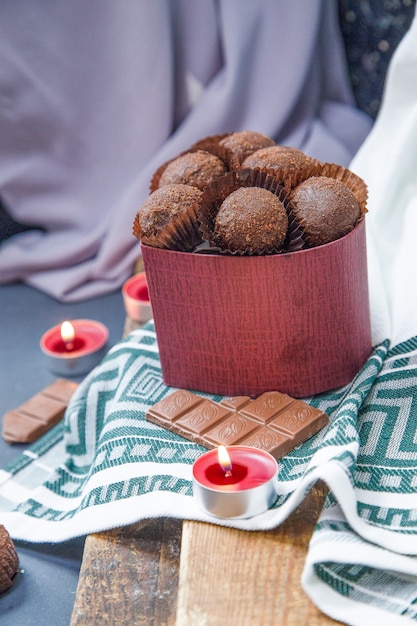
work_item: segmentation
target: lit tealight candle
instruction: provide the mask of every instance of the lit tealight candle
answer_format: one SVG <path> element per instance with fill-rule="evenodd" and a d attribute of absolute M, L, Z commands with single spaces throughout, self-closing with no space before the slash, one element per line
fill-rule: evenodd
<path fill-rule="evenodd" d="M 221 446 L 217 449 L 211 450 L 204 454 L 196 460 L 193 466 L 193 492 L 199 506 L 208 513 L 216 517 L 237 519 L 253 517 L 267 510 L 277 500 L 277 462 L 270 454 L 257 448 L 242 446 Z"/>
<path fill-rule="evenodd" d="M 48 368 L 55 373 L 64 376 L 85 374 L 95 367 L 104 355 L 109 334 L 106 326 L 94 320 L 79 319 L 81 320 L 65 321 L 61 324 L 53 327 L 44 333 L 40 342 L 41 349 L 46 356 Z"/>

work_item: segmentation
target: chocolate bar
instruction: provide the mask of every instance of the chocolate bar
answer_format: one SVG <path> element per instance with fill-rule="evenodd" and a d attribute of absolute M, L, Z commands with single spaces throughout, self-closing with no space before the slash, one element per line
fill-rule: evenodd
<path fill-rule="evenodd" d="M 302 401 L 276 391 L 266 392 L 255 399 L 244 396 L 225 398 L 217 402 L 198 396 L 187 390 L 177 390 L 154 405 L 147 410 L 146 419 L 207 448 L 214 448 L 221 444 L 226 445 L 242 445 L 260 448 L 270 453 L 277 459 L 282 457 L 316 433 L 330 422 L 327 414 Z"/>
<path fill-rule="evenodd" d="M 6 413 L 3 418 L 3 425 L 2 436 L 9 443 L 30 443 L 36 440 L 61 420 L 64 414 L 71 397 L 77 387 L 77 383 L 61 378 L 60 378 L 32 397 L 17 408 Z"/>

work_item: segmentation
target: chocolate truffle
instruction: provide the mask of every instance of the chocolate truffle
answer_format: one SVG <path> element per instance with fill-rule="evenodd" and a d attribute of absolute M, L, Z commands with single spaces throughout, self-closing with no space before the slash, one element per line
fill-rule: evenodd
<path fill-rule="evenodd" d="M 133 226 L 133 234 L 146 245 L 163 248 L 167 248 L 185 251 L 190 251 L 201 242 L 201 234 L 198 227 L 197 212 L 202 193 L 198 188 L 189 185 L 173 184 L 161 187 L 148 196 L 136 215 Z"/>
<path fill-rule="evenodd" d="M 178 157 L 171 161 L 166 167 L 162 173 L 159 181 L 158 188 L 169 184 L 187 184 L 202 190 L 215 180 L 224 174 L 227 170 L 225 163 L 218 157 L 206 151 L 200 150 L 193 152 L 189 152 Z"/>
<path fill-rule="evenodd" d="M 220 145 L 227 149 L 236 160 L 240 164 L 250 155 L 259 149 L 276 145 L 272 139 L 260 133 L 253 131 L 247 130 L 245 131 L 235 132 L 228 135 L 220 141 Z"/>
<path fill-rule="evenodd" d="M 355 196 L 345 184 L 336 179 L 321 176 L 309 178 L 298 185 L 293 191 L 291 196 L 294 217 L 302 229 L 305 241 L 310 247 L 326 244 L 343 236 L 353 229 L 361 216 L 360 208 Z"/>
<path fill-rule="evenodd" d="M 0 593 L 1 593 L 8 589 L 13 585 L 14 579 L 18 571 L 19 563 L 17 554 L 12 540 L 8 532 L 4 526 L 0 524 Z"/>
<path fill-rule="evenodd" d="M 292 170 L 311 166 L 317 163 L 316 159 L 310 157 L 300 150 L 294 147 L 280 146 L 276 145 L 260 149 L 249 156 L 242 162 L 242 167 L 278 170 Z"/>
<path fill-rule="evenodd" d="M 215 218 L 213 238 L 217 245 L 224 250 L 249 254 L 263 254 L 280 251 L 283 247 L 287 232 L 288 224 L 288 216 L 284 205 L 276 195 L 265 189 L 258 187 L 241 187 L 231 193 L 222 203 Z"/>

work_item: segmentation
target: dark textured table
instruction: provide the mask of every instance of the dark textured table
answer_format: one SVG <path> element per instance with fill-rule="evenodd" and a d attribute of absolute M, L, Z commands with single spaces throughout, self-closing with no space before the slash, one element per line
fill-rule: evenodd
<path fill-rule="evenodd" d="M 99 320 L 109 328 L 109 347 L 118 341 L 123 333 L 125 314 L 120 292 L 76 304 L 63 304 L 29 287 L 18 284 L 0 287 L 0 420 L 6 411 L 18 406 L 52 382 L 56 376 L 46 369 L 39 346 L 39 340 L 44 331 L 65 319 L 88 318 Z M 0 596 L 0 625 L 5 626 L 33 626 L 49 624 L 55 626 L 68 625 L 70 621 L 84 548 L 85 537 L 59 544 L 42 544 L 38 545 L 16 542 L 22 573 L 18 575 L 14 586 Z M 2 468 L 19 455 L 26 445 L 9 445 L 0 436 L 0 464 Z M 78 383 L 82 378 L 73 378 Z"/>

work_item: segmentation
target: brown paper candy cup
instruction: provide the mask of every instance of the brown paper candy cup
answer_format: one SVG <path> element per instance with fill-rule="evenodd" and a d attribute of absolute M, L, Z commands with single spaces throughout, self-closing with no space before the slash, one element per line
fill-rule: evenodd
<path fill-rule="evenodd" d="M 345 167 L 336 164 L 326 163 L 321 163 L 316 166 L 298 171 L 295 177 L 291 177 L 282 182 L 285 190 L 292 199 L 292 193 L 298 185 L 314 177 L 324 177 L 337 180 L 342 183 L 352 192 L 355 197 L 359 207 L 359 215 L 355 224 L 352 225 L 352 229 L 363 218 L 367 211 L 367 202 L 368 192 L 366 184 L 361 178 Z M 311 247 L 318 244 L 310 240 L 308 224 L 308 216 L 306 215 L 303 220 L 292 210 L 293 204 L 291 201 L 289 216 L 290 221 L 301 236 L 301 240 L 305 243 L 305 247 Z"/>
<path fill-rule="evenodd" d="M 319 247 L 285 254 L 247 257 L 185 253 L 142 246 L 143 258 L 153 310 L 164 382 L 169 386 L 228 396 L 245 395 L 256 396 L 266 391 L 277 390 L 295 397 L 305 397 L 349 384 L 371 353 L 371 335 L 367 275 L 365 224 L 364 218 L 352 232 L 336 241 Z"/>
<path fill-rule="evenodd" d="M 178 215 L 160 231 L 144 235 L 141 227 L 139 214 L 136 214 L 133 225 L 133 234 L 144 244 L 151 246 L 175 250 L 188 251 L 192 250 L 201 243 L 201 233 L 199 227 L 199 222 L 197 216 L 198 204 L 196 201 L 187 211 Z"/>

